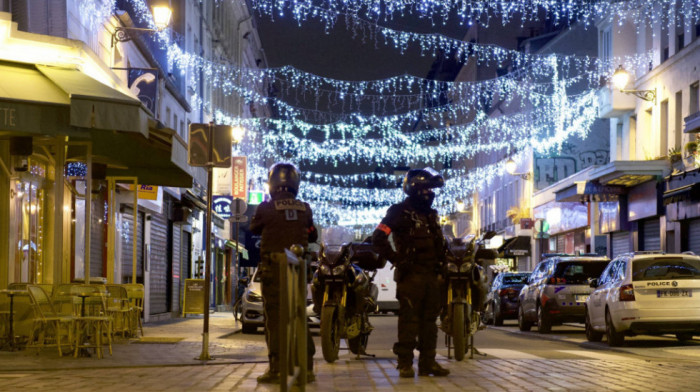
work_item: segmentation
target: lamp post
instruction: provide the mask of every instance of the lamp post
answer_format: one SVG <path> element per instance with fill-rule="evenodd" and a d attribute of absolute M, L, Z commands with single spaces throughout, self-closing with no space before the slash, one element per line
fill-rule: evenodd
<path fill-rule="evenodd" d="M 647 101 L 652 102 L 656 105 L 656 89 L 647 90 L 643 90 L 625 89 L 628 84 L 630 79 L 630 75 L 628 71 L 627 72 L 621 64 L 619 66 L 612 76 L 611 79 L 613 85 L 621 92 L 627 94 L 632 94 L 643 100 Z"/>
<path fill-rule="evenodd" d="M 114 47 L 115 42 L 125 42 L 129 41 L 133 38 L 129 33 L 129 31 L 151 32 L 152 33 L 161 31 L 169 26 L 172 14 L 172 10 L 169 0 L 158 0 L 152 2 L 152 9 L 153 21 L 156 28 L 155 29 L 147 28 L 142 28 L 119 26 L 115 27 L 114 33 L 112 34 L 111 47 Z"/>

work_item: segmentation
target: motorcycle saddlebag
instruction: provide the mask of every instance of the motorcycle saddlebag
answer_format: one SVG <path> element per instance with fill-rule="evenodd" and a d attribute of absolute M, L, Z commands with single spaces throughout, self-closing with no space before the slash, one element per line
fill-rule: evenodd
<path fill-rule="evenodd" d="M 350 246 L 350 261 L 365 270 L 375 270 L 383 268 L 386 264 L 387 260 L 379 256 L 373 249 L 371 243 L 361 242 L 363 243 L 352 243 Z"/>
<path fill-rule="evenodd" d="M 487 279 L 486 272 L 482 267 L 478 265 L 474 265 L 472 269 L 472 281 L 471 302 L 475 311 L 483 311 L 484 306 L 487 294 L 489 290 Z"/>

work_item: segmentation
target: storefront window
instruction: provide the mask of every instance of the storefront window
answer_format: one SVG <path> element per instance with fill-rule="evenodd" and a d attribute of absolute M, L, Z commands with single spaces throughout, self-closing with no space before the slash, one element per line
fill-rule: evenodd
<path fill-rule="evenodd" d="M 15 245 L 13 250 L 14 256 L 11 265 L 11 274 L 13 282 L 45 283 L 44 272 L 45 267 L 44 262 L 45 216 L 45 199 L 44 178 L 46 174 L 46 164 L 39 159 L 29 159 L 29 170 L 25 172 L 20 172 L 13 182 L 12 187 L 11 207 L 13 219 L 11 224 L 15 227 L 11 232 L 11 240 Z"/>

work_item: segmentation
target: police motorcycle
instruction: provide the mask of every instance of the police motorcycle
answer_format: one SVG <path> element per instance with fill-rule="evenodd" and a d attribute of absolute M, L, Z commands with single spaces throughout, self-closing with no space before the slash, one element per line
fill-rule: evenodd
<path fill-rule="evenodd" d="M 443 312 L 441 316 L 441 327 L 446 335 L 446 344 L 448 348 L 448 358 L 451 358 L 450 349 L 454 348 L 454 358 L 459 361 L 464 359 L 467 349 L 471 349 L 470 359 L 476 351 L 473 344 L 473 338 L 480 326 L 480 313 L 483 308 L 488 288 L 486 271 L 483 265 L 495 259 L 495 253 L 489 249 L 483 249 L 484 241 L 493 237 L 497 233 L 490 231 L 480 238 L 473 236 L 454 239 L 451 244 L 444 270 L 445 286 Z"/>
<path fill-rule="evenodd" d="M 369 242 L 343 242 L 338 245 L 338 237 L 335 241 L 324 238 L 319 256 L 319 264 L 313 280 L 312 290 L 315 309 L 320 311 L 321 319 L 320 328 L 322 352 L 325 360 L 330 363 L 338 359 L 341 338 L 345 338 L 349 349 L 358 358 L 362 355 L 367 355 L 366 350 L 369 336 L 373 328 L 369 321 L 369 313 L 377 310 L 378 287 L 372 282 L 377 270 L 387 262 L 374 253 Z M 324 231 L 324 237 L 331 237 L 328 233 Z M 348 238 L 352 239 L 353 235 L 351 231 Z"/>

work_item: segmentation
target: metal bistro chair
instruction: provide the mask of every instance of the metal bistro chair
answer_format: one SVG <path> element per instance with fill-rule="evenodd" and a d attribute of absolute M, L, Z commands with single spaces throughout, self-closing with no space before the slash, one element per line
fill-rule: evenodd
<path fill-rule="evenodd" d="M 131 317 L 131 333 L 133 337 L 137 336 L 137 328 L 140 329 L 141 336 L 143 336 L 142 318 L 143 306 L 145 291 L 143 284 L 133 283 L 121 285 L 127 290 L 127 294 L 132 308 Z"/>
<path fill-rule="evenodd" d="M 60 357 L 63 355 L 62 347 L 68 345 L 72 351 L 73 339 L 74 317 L 71 313 L 65 314 L 59 313 L 55 308 L 50 298 L 42 287 L 34 285 L 27 286 L 34 310 L 34 320 L 27 346 L 28 347 L 37 347 L 39 350 L 45 347 L 56 346 Z"/>
<path fill-rule="evenodd" d="M 80 312 L 75 321 L 75 350 L 74 354 L 77 358 L 83 349 L 94 348 L 98 358 L 103 358 L 103 338 L 106 337 L 110 355 L 112 355 L 112 321 L 107 312 L 105 300 L 106 291 L 103 285 L 101 289 L 98 285 L 75 285 L 71 287 L 71 294 L 80 298 Z"/>
<path fill-rule="evenodd" d="M 113 328 L 115 334 L 120 333 L 124 337 L 131 333 L 131 318 L 132 308 L 126 288 L 121 285 L 115 284 L 107 284 L 106 288 L 109 295 L 106 300 L 107 302 L 107 312 L 112 318 L 114 323 Z"/>

